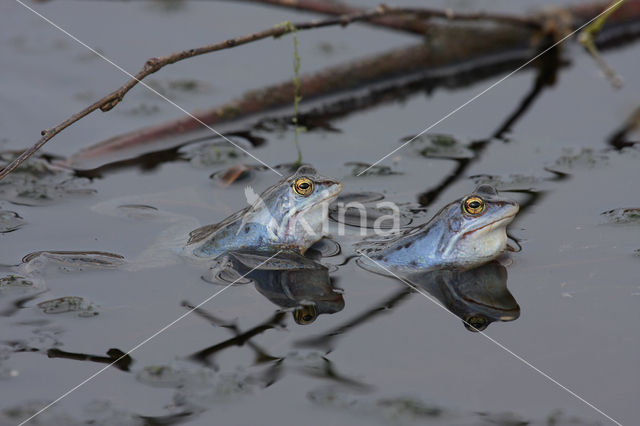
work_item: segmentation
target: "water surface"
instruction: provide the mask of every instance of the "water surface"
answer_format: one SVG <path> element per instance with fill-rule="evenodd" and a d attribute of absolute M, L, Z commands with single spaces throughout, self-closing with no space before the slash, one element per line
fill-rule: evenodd
<path fill-rule="evenodd" d="M 574 46 L 564 53 L 569 63 L 502 139 L 490 138 L 533 86 L 534 69 L 518 73 L 432 130 L 455 140 L 474 157 L 451 185 L 440 185 L 461 161 L 417 155 L 429 141 L 417 141 L 383 163 L 397 173 L 354 177 L 351 162 L 373 162 L 492 83 L 498 76 L 463 87 L 418 92 L 330 122 L 337 131 L 315 130 L 302 134 L 303 157 L 322 173 L 342 179 L 346 192 L 375 192 L 415 210 L 414 223 L 422 223 L 441 206 L 471 191 L 477 182 L 489 180 L 518 200 L 524 207 L 509 231 L 523 249 L 509 255 L 507 288 L 521 309 L 517 320 L 491 323 L 486 333 L 623 424 L 634 424 L 639 415 L 638 325 L 640 228 L 638 222 L 615 224 L 600 213 L 622 207 L 638 207 L 639 150 L 607 151 L 606 141 L 639 104 L 638 44 L 607 51 L 605 58 L 625 79 L 625 89 L 614 92 L 588 57 Z M 203 313 L 190 315 L 130 355 L 131 359 L 99 375 L 36 419 L 42 424 L 75 424 L 90 420 L 100 424 L 314 424 L 510 424 L 516 420 L 538 424 L 610 424 L 607 419 L 479 334 L 467 331 L 461 320 L 395 280 L 369 273 L 350 262 L 329 269 L 333 285 L 341 289 L 345 307 L 301 326 L 251 285 L 232 286 L 202 308 L 219 320 L 217 325 Z M 40 279 L 31 283 L 3 281 L 0 287 L 0 376 L 3 380 L 2 422 L 16 424 L 170 322 L 221 288 L 202 279 L 203 269 L 182 261 L 167 266 L 135 270 L 49 265 Z M 0 185 L 1 207 L 9 232 L 1 233 L 0 265 L 17 265 L 26 254 L 44 250 L 88 250 L 114 253 L 133 260 L 175 222 L 148 209 L 141 215 L 104 215 L 91 207 L 120 196 L 203 224 L 217 222 L 245 205 L 243 182 L 223 188 L 208 177 L 250 157 L 215 162 L 169 161 L 154 168 L 122 167 L 91 181 L 60 172 L 54 191 L 35 199 Z M 9 1 L 0 5 L 0 120 L 2 151 L 23 148 L 35 141 L 41 129 L 53 125 L 119 85 L 125 76 L 20 6 Z M 239 35 L 289 19 L 302 20 L 313 15 L 232 2 L 192 2 L 168 10 L 159 2 L 55 2 L 34 5 L 38 10 L 130 71 L 138 70 L 145 58 Z M 173 65 L 152 78 L 188 111 L 220 104 L 249 90 L 292 77 L 292 43 L 289 38 L 266 41 Z M 138 87 L 114 111 L 85 118 L 50 142 L 46 152 L 63 157 L 114 135 L 181 116 L 179 111 Z M 355 25 L 344 30 L 328 29 L 299 34 L 304 73 L 416 41 L 412 36 Z M 293 130 L 255 132 L 267 142 L 252 152 L 270 165 L 293 161 Z M 277 181 L 276 174 L 260 170 L 248 181 L 258 192 Z M 336 237 L 344 253 L 324 261 L 337 265 L 349 255 L 356 236 Z M 477 3 L 517 13 L 535 6 L 530 2 Z M 203 362 L 191 356 L 215 345 L 224 346 Z M 442 2 L 457 8 L 473 8 L 476 2 Z M 195 90 L 184 90 L 176 81 L 197 82 Z"/>

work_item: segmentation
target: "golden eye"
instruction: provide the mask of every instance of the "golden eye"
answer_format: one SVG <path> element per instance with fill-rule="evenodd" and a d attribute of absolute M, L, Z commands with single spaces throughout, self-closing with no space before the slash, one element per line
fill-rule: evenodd
<path fill-rule="evenodd" d="M 314 322 L 317 316 L 316 310 L 314 306 L 310 305 L 304 305 L 295 309 L 293 312 L 293 316 L 296 323 L 302 325 L 306 325 Z"/>
<path fill-rule="evenodd" d="M 293 188 L 296 193 L 303 196 L 307 196 L 311 194 L 314 189 L 314 185 L 312 180 L 306 177 L 301 177 L 296 180 L 293 185 Z"/>
<path fill-rule="evenodd" d="M 486 208 L 485 202 L 479 197 L 475 196 L 472 196 L 463 201 L 463 210 L 466 214 L 473 215 L 478 215 L 484 212 Z"/>

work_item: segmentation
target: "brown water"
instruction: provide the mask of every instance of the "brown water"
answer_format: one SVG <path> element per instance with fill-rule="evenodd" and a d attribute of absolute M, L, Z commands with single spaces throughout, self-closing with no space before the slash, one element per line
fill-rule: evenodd
<path fill-rule="evenodd" d="M 524 206 L 509 232 L 522 247 L 507 260 L 508 289 L 521 309 L 517 320 L 490 324 L 485 333 L 624 425 L 637 424 L 640 375 L 638 367 L 640 282 L 639 277 L 640 222 L 616 223 L 600 213 L 622 207 L 639 207 L 640 150 L 607 151 L 606 141 L 639 104 L 638 43 L 606 52 L 605 60 L 625 78 L 625 89 L 614 92 L 588 57 L 574 46 L 564 53 L 570 63 L 559 71 L 557 84 L 543 91 L 502 140 L 490 138 L 531 89 L 536 71 L 528 69 L 510 78 L 432 130 L 457 140 L 462 154 L 473 158 L 450 185 L 440 185 L 463 161 L 417 155 L 429 141 L 416 141 L 382 164 L 399 173 L 353 177 L 351 162 L 371 163 L 476 94 L 504 74 L 457 88 L 416 91 L 330 122 L 335 131 L 318 129 L 302 134 L 304 158 L 324 174 L 341 178 L 347 193 L 378 192 L 410 209 L 424 204 L 428 211 L 415 213 L 414 223 L 422 223 L 443 204 L 470 192 L 477 181 L 490 179 Z M 330 270 L 333 283 L 343 291 L 344 308 L 301 326 L 250 285 L 230 287 L 202 308 L 220 321 L 237 327 L 214 326 L 204 314 L 191 314 L 101 374 L 34 419 L 32 424 L 257 424 L 525 424 L 612 424 L 609 420 L 478 333 L 470 333 L 457 318 L 399 282 L 369 273 L 352 262 Z M 0 283 L 0 377 L 3 383 L 0 422 L 15 425 L 187 311 L 183 303 L 196 304 L 222 288 L 202 280 L 203 269 L 185 262 L 133 271 L 119 268 L 51 264 L 30 285 L 6 279 Z M 95 180 L 74 179 L 65 171 L 37 180 L 17 180 L 0 186 L 1 238 L 0 265 L 17 265 L 27 253 L 45 250 L 90 250 L 114 253 L 133 260 L 176 222 L 147 208 L 128 216 L 108 216 L 91 207 L 120 196 L 205 223 L 216 222 L 245 205 L 242 182 L 223 189 L 208 176 L 248 157 L 212 161 L 199 154 L 213 152 L 207 144 L 191 162 L 174 159 L 149 170 L 138 166 L 108 168 Z M 15 2 L 0 3 L 0 136 L 3 151 L 23 148 L 36 140 L 41 129 L 53 125 L 124 82 L 124 75 Z M 311 15 L 234 2 L 191 2 L 168 8 L 164 2 L 55 1 L 31 6 L 132 73 L 149 57 L 246 33 L 290 19 L 303 20 Z M 292 42 L 286 39 L 270 40 L 173 65 L 151 78 L 175 101 L 190 111 L 222 103 L 250 89 L 292 78 Z M 139 86 L 113 111 L 88 117 L 50 141 L 47 152 L 64 158 L 93 143 L 127 131 L 182 116 L 178 110 Z M 358 57 L 415 42 L 411 36 L 354 25 L 345 30 L 327 29 L 299 34 L 303 73 L 311 72 Z M 293 130 L 254 131 L 267 142 L 252 152 L 270 165 L 293 161 Z M 480 5 L 518 13 L 535 5 L 528 2 L 454 2 L 445 5 L 466 9 Z M 277 181 L 277 175 L 261 170 L 248 181 L 258 192 Z M 349 255 L 355 236 L 336 238 L 344 253 L 325 262 L 336 264 Z M 190 356 L 219 344 L 205 362 Z M 5 278 L 16 271 L 7 266 L 1 273 Z M 38 306 L 63 296 L 68 299 Z"/>

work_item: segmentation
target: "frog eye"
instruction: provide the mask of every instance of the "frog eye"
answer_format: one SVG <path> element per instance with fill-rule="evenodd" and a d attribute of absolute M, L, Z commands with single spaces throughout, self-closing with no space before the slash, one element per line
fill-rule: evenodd
<path fill-rule="evenodd" d="M 462 206 L 464 213 L 471 215 L 478 215 L 484 212 L 486 208 L 486 204 L 482 198 L 476 196 L 472 196 L 464 200 Z"/>
<path fill-rule="evenodd" d="M 303 196 L 307 196 L 311 194 L 314 190 L 314 185 L 312 180 L 306 177 L 301 177 L 296 180 L 293 185 L 293 188 L 296 193 Z"/>
<path fill-rule="evenodd" d="M 293 312 L 293 316 L 296 323 L 302 325 L 306 325 L 314 322 L 317 316 L 316 310 L 314 306 L 310 305 L 304 305 L 295 309 Z"/>

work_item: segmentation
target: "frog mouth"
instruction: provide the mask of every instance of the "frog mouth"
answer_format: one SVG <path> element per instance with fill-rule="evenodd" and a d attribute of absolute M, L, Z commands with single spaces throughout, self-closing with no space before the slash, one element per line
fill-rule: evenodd
<path fill-rule="evenodd" d="M 510 223 L 516 215 L 517 211 L 511 215 L 503 217 L 475 229 L 469 231 L 463 234 L 463 238 L 466 238 L 472 234 L 473 234 L 486 228 L 490 228 L 489 233 L 492 229 L 491 228 L 495 226 L 493 225 L 505 223 L 506 224 Z"/>

